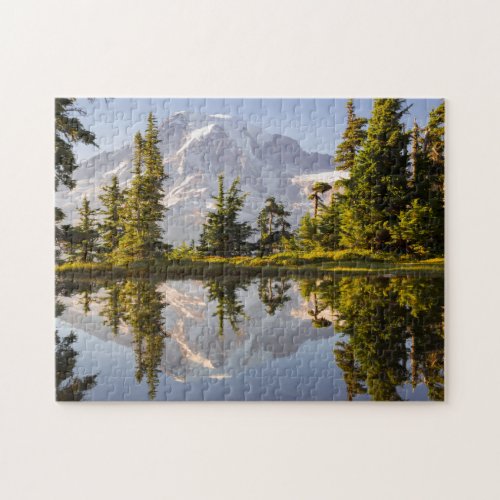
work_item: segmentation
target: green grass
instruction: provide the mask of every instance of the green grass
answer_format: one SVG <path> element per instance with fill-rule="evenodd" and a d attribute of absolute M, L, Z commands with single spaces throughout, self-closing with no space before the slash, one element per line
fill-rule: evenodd
<path fill-rule="evenodd" d="M 135 262 L 125 266 L 117 266 L 107 263 L 68 263 L 57 266 L 56 271 L 62 273 L 89 274 L 94 276 L 105 275 L 135 275 L 144 276 L 150 274 L 163 275 L 175 277 L 197 277 L 204 278 L 243 273 L 247 275 L 288 275 L 305 276 L 335 273 L 401 273 L 444 272 L 444 258 L 436 258 L 421 260 L 412 260 L 405 256 L 400 257 L 387 253 L 374 253 L 364 250 L 339 250 L 337 251 L 315 251 L 306 253 L 284 252 L 262 257 L 241 256 L 237 257 L 202 257 L 192 256 L 174 259 L 160 258 L 150 262 Z"/>

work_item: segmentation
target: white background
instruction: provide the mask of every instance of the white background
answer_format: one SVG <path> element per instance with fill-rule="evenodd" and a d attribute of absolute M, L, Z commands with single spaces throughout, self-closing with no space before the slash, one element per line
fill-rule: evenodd
<path fill-rule="evenodd" d="M 381 0 L 323 1 L 171 1 L 30 1 L 3 1 L 0 10 L 0 235 L 0 496 L 6 500 L 129 499 L 384 499 L 499 499 L 499 369 L 500 327 L 499 217 L 500 1 Z M 58 95 L 105 96 L 190 96 L 447 97 L 447 402 L 443 404 L 209 404 L 58 404 L 54 403 L 53 285 L 53 97 Z"/>

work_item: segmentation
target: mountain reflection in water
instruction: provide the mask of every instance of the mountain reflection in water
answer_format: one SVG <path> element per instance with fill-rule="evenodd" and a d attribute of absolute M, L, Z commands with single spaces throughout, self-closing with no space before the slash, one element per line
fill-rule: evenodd
<path fill-rule="evenodd" d="M 99 280 L 57 277 L 57 399 L 120 400 L 444 400 L 443 276 L 342 276 L 320 279 L 291 279 L 283 277 L 250 278 L 229 276 L 206 280 L 182 279 L 133 279 Z"/>

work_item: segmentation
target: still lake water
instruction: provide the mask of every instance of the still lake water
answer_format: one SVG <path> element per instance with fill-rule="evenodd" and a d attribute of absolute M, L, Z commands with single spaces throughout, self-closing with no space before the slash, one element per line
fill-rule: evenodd
<path fill-rule="evenodd" d="M 305 279 L 228 276 L 215 279 L 139 279 L 89 280 L 57 276 L 56 336 L 57 400 L 317 400 L 442 400 L 444 396 L 444 293 L 442 276 L 366 276 L 357 274 Z"/>

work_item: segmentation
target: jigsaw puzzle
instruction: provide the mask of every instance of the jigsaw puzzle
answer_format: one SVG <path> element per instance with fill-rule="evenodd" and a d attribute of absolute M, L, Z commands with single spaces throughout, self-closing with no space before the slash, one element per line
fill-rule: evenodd
<path fill-rule="evenodd" d="M 334 400 L 444 400 L 444 101 L 440 99 L 326 99 L 58 98 L 55 102 L 56 264 L 56 397 L 57 401 L 192 400 Z"/>

